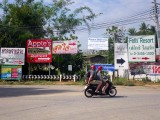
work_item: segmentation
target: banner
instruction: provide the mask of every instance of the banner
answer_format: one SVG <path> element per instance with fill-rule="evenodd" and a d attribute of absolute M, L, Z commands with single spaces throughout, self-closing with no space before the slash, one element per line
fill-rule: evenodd
<path fill-rule="evenodd" d="M 68 41 L 53 41 L 53 46 L 52 53 L 55 54 L 76 54 L 77 52 L 77 41 L 75 40 L 70 40 Z"/>
<path fill-rule="evenodd" d="M 38 40 L 40 39 L 35 39 L 33 40 L 27 40 L 27 62 L 30 63 L 48 63 L 52 62 L 52 40 L 48 39 L 44 39 Z"/>
<path fill-rule="evenodd" d="M 113 64 L 95 64 L 96 68 L 97 71 L 98 67 L 98 66 L 102 66 L 102 71 L 109 71 L 114 72 L 115 69 Z"/>
<path fill-rule="evenodd" d="M 88 38 L 88 49 L 95 50 L 108 50 L 108 38 Z"/>
<path fill-rule="evenodd" d="M 155 75 L 153 76 L 157 75 L 160 75 L 160 65 L 144 65 L 143 68 L 146 74 L 149 75 Z"/>
<path fill-rule="evenodd" d="M 1 48 L 1 60 L 3 65 L 24 65 L 25 55 L 25 48 Z"/>
<path fill-rule="evenodd" d="M 1 69 L 1 79 L 8 80 L 21 80 L 22 78 L 22 66 L 2 66 Z"/>

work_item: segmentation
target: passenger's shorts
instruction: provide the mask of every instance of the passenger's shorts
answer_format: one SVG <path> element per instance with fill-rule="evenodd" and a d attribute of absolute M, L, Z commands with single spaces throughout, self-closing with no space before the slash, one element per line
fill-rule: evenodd
<path fill-rule="evenodd" d="M 99 80 L 92 80 L 90 84 L 99 84 L 103 82 Z"/>

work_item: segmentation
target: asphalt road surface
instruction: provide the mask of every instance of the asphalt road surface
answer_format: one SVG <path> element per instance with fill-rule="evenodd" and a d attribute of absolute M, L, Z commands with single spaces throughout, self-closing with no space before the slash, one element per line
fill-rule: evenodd
<path fill-rule="evenodd" d="M 0 86 L 0 120 L 160 120 L 160 87 L 150 86 L 152 87 L 146 87 L 142 86 L 136 87 L 131 87 L 117 86 L 117 90 L 118 92 L 116 97 L 112 98 L 108 96 L 98 96 L 91 98 L 86 98 L 83 93 L 83 86 L 65 85 L 41 86 L 23 86 L 17 85 L 19 86 Z"/>

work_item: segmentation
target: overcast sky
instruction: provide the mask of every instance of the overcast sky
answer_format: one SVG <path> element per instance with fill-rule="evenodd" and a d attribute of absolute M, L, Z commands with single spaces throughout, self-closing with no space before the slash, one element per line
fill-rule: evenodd
<path fill-rule="evenodd" d="M 104 13 L 99 16 L 91 23 L 96 24 L 108 23 L 112 21 L 117 21 L 123 18 L 127 18 L 128 17 L 139 13 L 143 11 L 146 11 L 152 8 L 153 4 L 152 2 L 155 0 L 71 0 L 76 2 L 75 3 L 75 4 L 71 6 L 72 8 L 72 9 L 83 6 L 87 6 L 91 8 L 92 9 L 94 13 Z M 91 30 L 91 34 L 89 34 L 87 30 L 80 31 L 76 31 L 76 35 L 78 36 L 78 39 L 82 45 L 81 49 L 83 50 L 87 49 L 87 45 L 88 37 L 94 37 L 99 38 L 106 37 L 108 36 L 104 36 L 105 30 L 105 25 L 104 27 L 97 29 L 93 29 Z M 147 24 L 156 25 L 154 21 L 150 17 L 150 21 L 147 21 L 143 20 L 136 24 L 130 24 L 120 26 L 125 28 L 123 29 L 129 29 L 127 28 L 135 27 L 135 28 L 141 24 L 142 22 L 146 22 Z M 53 0 L 43 0 L 47 3 L 49 3 Z M 160 3 L 160 0 L 157 0 L 158 3 Z M 1 3 L 3 1 L 1 0 L 0 0 Z M 10 0 L 8 1 L 12 1 L 14 0 Z"/>

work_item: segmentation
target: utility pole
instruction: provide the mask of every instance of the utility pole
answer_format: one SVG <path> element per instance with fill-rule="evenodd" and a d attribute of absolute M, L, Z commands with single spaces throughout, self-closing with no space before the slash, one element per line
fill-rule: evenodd
<path fill-rule="evenodd" d="M 158 44 L 158 49 L 160 46 L 160 35 L 159 31 L 160 33 L 159 29 L 159 25 L 158 12 L 158 2 L 157 4 L 156 0 L 153 1 L 155 2 L 151 2 L 154 4 L 154 12 L 156 23 L 157 39 L 159 40 L 157 40 Z"/>

